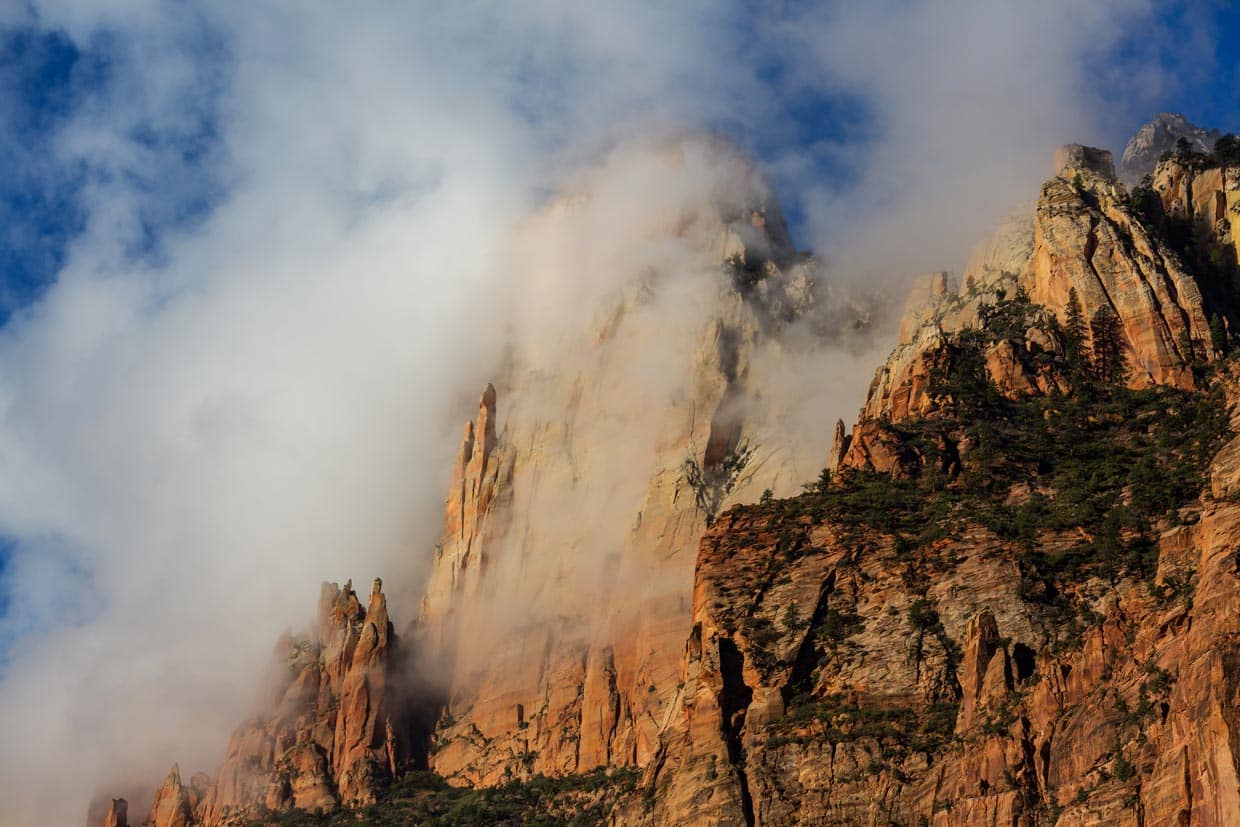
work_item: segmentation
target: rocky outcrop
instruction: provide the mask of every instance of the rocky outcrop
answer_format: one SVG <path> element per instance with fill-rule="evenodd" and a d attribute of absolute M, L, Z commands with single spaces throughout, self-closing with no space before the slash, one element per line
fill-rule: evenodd
<path fill-rule="evenodd" d="M 153 827 L 191 827 L 195 822 L 194 809 L 201 799 L 199 797 L 200 790 L 182 785 L 178 766 L 174 764 L 164 782 L 155 795 L 153 803 L 145 823 Z"/>
<path fill-rule="evenodd" d="M 1156 384 L 1193 387 L 1195 367 L 1215 359 L 1202 289 L 1179 256 L 1129 203 L 1126 192 L 1115 182 L 1109 152 L 1072 144 L 1056 154 L 1057 176 L 1044 183 L 1031 220 L 1011 219 L 971 258 L 958 291 L 944 272 L 927 277 L 914 286 L 901 324 L 899 344 L 874 378 L 842 467 L 893 468 L 899 461 L 884 444 L 879 423 L 900 421 L 930 413 L 937 404 L 931 393 L 932 370 L 947 335 L 978 326 L 980 307 L 1022 291 L 1034 302 L 1050 310 L 1062 325 L 1067 320 L 1071 295 L 1076 295 L 1090 340 L 1101 319 L 1117 318 L 1130 386 Z M 1060 345 L 1044 331 L 1032 328 L 1022 338 L 997 343 L 985 356 L 991 381 L 1008 397 L 1043 393 L 1062 388 L 1056 378 L 1030 369 L 1038 355 Z"/>
<path fill-rule="evenodd" d="M 1085 146 L 1080 144 L 1069 144 L 1061 147 L 1054 153 L 1053 162 L 1056 176 L 1071 181 L 1075 176 L 1086 173 L 1099 176 L 1105 180 L 1113 180 L 1116 176 L 1112 152 L 1108 150 Z"/>
<path fill-rule="evenodd" d="M 365 609 L 348 581 L 343 588 L 333 583 L 323 583 L 315 628 L 307 636 L 285 636 L 276 647 L 276 662 L 268 689 L 268 701 L 260 714 L 240 726 L 229 739 L 226 756 L 214 780 L 199 772 L 185 786 L 175 765 L 157 794 L 147 820 L 151 827 L 215 827 L 264 811 L 321 810 L 373 802 L 380 784 L 393 775 L 409 757 L 406 723 L 395 713 L 393 683 L 398 679 L 395 638 L 380 580 L 375 580 Z"/>
<path fill-rule="evenodd" d="M 1179 114 L 1161 113 L 1140 128 L 1128 142 L 1121 157 L 1120 174 L 1124 182 L 1129 186 L 1136 184 L 1144 176 L 1152 173 L 1164 154 L 1175 150 L 1180 139 L 1186 140 L 1192 152 L 1209 153 L 1221 133 L 1217 130 L 1207 130 L 1193 124 Z"/>
<path fill-rule="evenodd" d="M 1233 267 L 1240 258 L 1240 167 L 1205 166 L 1199 160 L 1173 158 L 1159 164 L 1152 176 L 1152 187 L 1164 216 L 1173 219 L 1186 219 L 1190 225 L 1195 243 Z"/>
<path fill-rule="evenodd" d="M 102 827 L 129 827 L 128 822 L 128 805 L 126 800 L 122 798 L 120 799 L 112 799 L 108 810 L 104 816 L 102 822 Z"/>
<path fill-rule="evenodd" d="M 693 626 L 683 656 L 680 687 L 646 782 L 656 802 L 653 816 L 630 810 L 627 820 L 714 824 L 1113 824 L 1225 824 L 1236 810 L 1240 719 L 1227 710 L 1238 700 L 1229 680 L 1219 678 L 1240 639 L 1240 616 L 1215 602 L 1240 588 L 1240 567 L 1220 563 L 1240 536 L 1240 511 L 1230 500 L 1240 440 L 1233 440 L 1214 460 L 1211 488 L 1181 524 L 1163 524 L 1155 585 L 1137 580 L 1060 582 L 1058 600 L 1083 607 L 1094 623 L 1086 630 L 1053 615 L 1024 586 L 1029 559 L 982 524 L 961 525 L 925 547 L 872 526 L 888 519 L 885 505 L 864 522 L 839 523 L 804 499 L 733 510 L 706 533 L 695 577 Z M 1070 390 L 1065 377 L 1049 366 L 1063 361 L 1063 330 L 1074 295 L 1092 346 L 1091 319 L 1115 317 L 1131 371 L 1126 384 L 1194 388 L 1195 369 L 1214 360 L 1201 289 L 1184 261 L 1114 180 L 1109 153 L 1074 145 L 1056 156 L 1058 175 L 1044 185 L 1031 223 L 1009 222 L 972 260 L 957 291 L 946 274 L 932 274 L 914 288 L 893 354 L 878 372 L 852 434 L 837 430 L 832 460 L 841 470 L 834 485 L 849 488 L 851 471 L 871 469 L 900 476 L 928 461 L 898 424 L 928 421 L 957 401 L 934 387 L 936 366 L 960 333 L 980 327 L 987 307 L 1022 293 L 1060 322 L 1007 333 L 985 344 L 983 371 L 993 389 L 1010 400 Z M 1158 188 L 1190 215 L 1203 208 L 1189 181 Z M 1047 531 L 1038 536 L 1039 554 L 1055 557 L 1080 539 Z M 966 462 L 964 441 L 935 447 L 938 462 Z M 1234 377 L 1227 382 L 1229 406 L 1240 396 Z"/>
<path fill-rule="evenodd" d="M 1135 387 L 1153 383 L 1189 388 L 1194 384 L 1193 365 L 1213 359 L 1206 310 L 1198 283 L 1184 268 L 1183 262 L 1144 225 L 1112 182 L 1100 177 L 1086 177 L 1083 187 L 1058 177 L 1044 184 L 1037 208 L 1033 256 L 1023 282 L 1032 300 L 1050 308 L 1062 319 L 1066 319 L 1070 295 L 1075 291 L 1086 320 L 1096 320 L 1106 314 L 1118 318 L 1129 367 L 1129 383 Z"/>
<path fill-rule="evenodd" d="M 428 588 L 423 613 L 428 619 L 443 615 L 446 607 L 435 601 L 446 601 L 455 593 L 474 594 L 485 566 L 484 552 L 496 539 L 487 535 L 488 521 L 493 511 L 492 502 L 497 493 L 502 491 L 511 480 L 511 456 L 496 454 L 496 390 L 489 384 L 480 399 L 477 419 L 466 423 L 464 435 L 453 468 L 453 475 L 445 508 L 445 523 L 440 544 L 436 550 L 434 577 Z"/>
<path fill-rule="evenodd" d="M 913 554 L 880 530 L 844 527 L 792 502 L 733 510 L 703 538 L 695 583 L 693 625 L 684 653 L 681 680 L 659 754 L 646 773 L 656 802 L 653 816 L 627 815 L 655 823 L 852 825 L 857 824 L 1231 824 L 1240 808 L 1240 669 L 1240 573 L 1234 548 L 1240 543 L 1240 505 L 1206 495 L 1184 525 L 1167 526 L 1159 539 L 1158 589 L 1129 578 L 1112 585 L 1084 578 L 1071 587 L 1094 619 L 1078 631 L 1017 590 L 1021 564 L 1010 545 L 976 524 Z M 1214 463 L 1215 490 L 1237 490 L 1236 439 Z M 1048 554 L 1072 539 L 1046 534 L 1039 541 Z"/>

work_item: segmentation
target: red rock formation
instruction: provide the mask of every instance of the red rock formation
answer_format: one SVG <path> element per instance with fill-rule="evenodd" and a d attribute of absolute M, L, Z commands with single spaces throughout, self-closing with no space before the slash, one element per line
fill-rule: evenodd
<path fill-rule="evenodd" d="M 502 506 L 512 474 L 512 451 L 500 451 L 496 428 L 496 389 L 489 383 L 480 398 L 477 420 L 466 423 L 463 439 L 453 466 L 453 474 L 445 507 L 444 527 L 421 611 L 428 644 L 438 649 L 451 650 L 454 642 L 443 637 L 448 631 L 445 626 L 454 604 L 462 596 L 475 595 L 484 568 L 488 548 L 500 540 L 504 526 Z"/>
<path fill-rule="evenodd" d="M 1033 257 L 1024 280 L 1032 300 L 1053 310 L 1062 321 L 1067 315 L 1070 292 L 1075 290 L 1087 321 L 1109 312 L 1119 318 L 1130 369 L 1130 384 L 1138 387 L 1152 383 L 1193 387 L 1192 364 L 1212 359 L 1209 329 L 1200 289 L 1177 256 L 1169 251 L 1134 215 L 1112 181 L 1089 175 L 1082 186 L 1058 177 L 1044 184 L 1037 208 Z"/>
<path fill-rule="evenodd" d="M 193 800 L 191 792 L 182 785 L 178 766 L 174 764 L 160 789 L 156 792 L 152 806 L 145 822 L 152 827 L 190 827 L 194 823 Z"/>
<path fill-rule="evenodd" d="M 633 405 L 622 364 L 646 329 L 626 327 L 649 296 L 625 297 L 584 340 L 566 378 L 529 363 L 505 377 L 505 427 L 497 430 L 497 391 L 489 385 L 460 445 L 421 621 L 445 701 L 429 760 L 452 783 L 493 784 L 538 773 L 558 776 L 602 766 L 641 766 L 653 797 L 617 814 L 618 823 L 1027 825 L 1121 823 L 1136 811 L 1145 824 L 1223 825 L 1240 809 L 1240 616 L 1235 548 L 1240 545 L 1240 438 L 1213 461 L 1211 488 L 1181 525 L 1159 527 L 1159 576 L 1192 581 L 1191 600 L 1172 599 L 1132 579 L 1064 585 L 1095 622 L 1077 627 L 1018 594 L 1024 562 L 1011 543 L 973 521 L 911 555 L 902 539 L 864 524 L 846 526 L 782 501 L 724 513 L 708 532 L 683 475 L 684 459 L 715 464 L 768 422 L 752 386 L 751 360 L 778 315 L 751 303 L 782 276 L 769 260 L 765 278 L 749 297 L 723 291 L 683 382 L 633 443 L 618 440 L 645 410 Z M 889 426 L 936 413 L 930 377 L 951 334 L 977 326 L 982 305 L 1021 289 L 1062 319 L 1074 291 L 1087 318 L 1114 313 L 1133 372 L 1130 384 L 1194 385 L 1193 366 L 1214 359 L 1201 292 L 1180 259 L 1145 227 L 1114 180 L 1109 155 L 1076 146 L 1064 151 L 1031 219 L 1011 222 L 970 263 L 958 293 L 944 272 L 923 280 L 907 310 L 896 350 L 878 372 L 851 436 L 838 423 L 828 466 L 895 471 L 920 462 Z M 393 633 L 378 580 L 365 609 L 351 588 L 325 584 L 314 633 L 280 642 L 281 673 L 270 709 L 237 729 L 215 782 L 197 777 L 185 788 L 174 766 L 150 813 L 154 825 L 217 825 L 259 809 L 322 808 L 373 801 L 376 785 L 403 764 L 407 729 L 394 719 Z M 1010 399 L 1067 389 L 1050 363 L 1062 344 L 1037 325 L 985 347 L 985 375 Z M 1212 216 L 1214 183 L 1168 179 L 1163 203 Z M 1072 538 L 1050 532 L 1036 541 L 1048 556 L 1071 548 Z M 628 462 L 648 463 L 635 488 L 620 489 Z M 606 537 L 597 572 L 573 566 Z M 589 499 L 581 491 L 607 483 L 607 497 Z M 635 581 L 657 587 L 632 592 L 610 587 Z M 750 235 L 767 223 L 745 213 Z M 724 250 L 745 257 L 725 233 Z"/>
<path fill-rule="evenodd" d="M 625 813 L 626 821 L 662 823 L 853 825 L 899 823 L 940 825 L 1151 824 L 1230 825 L 1240 811 L 1240 579 L 1235 550 L 1240 544 L 1240 505 L 1207 495 L 1195 525 L 1168 528 L 1161 538 L 1160 580 L 1176 570 L 1194 572 L 1196 588 L 1189 602 L 1154 595 L 1132 579 L 1096 593 L 1102 623 L 1084 632 L 1079 648 L 1057 634 L 1037 607 L 1014 594 L 1018 564 L 996 537 L 976 527 L 936 547 L 918 576 L 907 575 L 908 560 L 880 533 L 845 534 L 829 523 L 798 521 L 804 533 L 791 548 L 779 539 L 789 519 L 755 507 L 731 513 L 709 530 L 702 543 L 695 587 L 694 626 L 684 653 L 682 682 L 659 755 L 646 772 L 656 803 L 652 817 L 635 807 Z M 1240 490 L 1240 438 L 1214 464 L 1215 493 Z M 894 732 L 943 714 L 943 741 Z M 919 599 L 938 607 L 930 632 L 914 623 Z M 856 616 L 855 624 L 823 639 L 822 623 L 831 616 Z"/>
<path fill-rule="evenodd" d="M 1069 586 L 1101 617 L 1075 650 L 1037 606 L 1014 593 L 1022 563 L 1002 540 L 976 525 L 934 545 L 915 565 L 892 537 L 773 506 L 735 510 L 706 532 L 696 568 L 693 625 L 682 663 L 681 686 L 646 781 L 657 802 L 652 816 L 630 808 L 624 820 L 716 824 L 1229 824 L 1239 812 L 1240 668 L 1239 568 L 1232 551 L 1240 541 L 1240 509 L 1227 494 L 1240 489 L 1240 437 L 1218 453 L 1196 523 L 1163 528 L 1157 582 L 1196 576 L 1195 597 L 1178 603 L 1130 578 L 1114 586 L 1086 580 Z M 1075 146 L 1059 155 L 1060 175 L 1043 186 L 1030 238 L 1011 226 L 970 264 L 961 295 L 938 273 L 915 288 L 894 354 L 878 372 L 852 435 L 837 431 L 838 466 L 900 472 L 921 462 L 889 424 L 933 415 L 942 402 L 930 396 L 930 376 L 947 336 L 979 324 L 979 303 L 1020 289 L 1064 319 L 1070 290 L 1078 295 L 1086 318 L 1111 311 L 1119 320 L 1136 387 L 1156 382 L 1191 389 L 1193 364 L 1212 360 L 1202 294 L 1180 260 L 1134 214 L 1114 182 L 1109 156 Z M 985 352 L 985 371 L 999 392 L 1012 399 L 1067 389 L 1057 375 L 1029 370 L 1035 352 L 1056 352 L 1059 343 L 1032 329 L 1020 340 L 1000 340 Z M 1167 175 L 1163 202 L 1216 218 L 1215 177 L 1194 185 Z M 1072 545 L 1073 538 L 1045 535 L 1038 541 L 1048 556 Z M 1228 383 L 1229 405 L 1240 397 L 1234 377 Z"/>
<path fill-rule="evenodd" d="M 776 357 L 779 331 L 813 305 L 812 260 L 795 261 L 777 210 L 748 203 L 721 212 L 715 205 L 694 205 L 667 227 L 661 219 L 644 235 L 691 247 L 692 267 L 710 276 L 689 305 L 678 301 L 676 314 L 663 307 L 666 277 L 644 269 L 599 307 L 580 315 L 557 348 L 530 352 L 518 343 L 496 382 L 501 394 L 488 387 L 474 422 L 467 425 L 454 469 L 444 528 L 420 617 L 428 649 L 443 652 L 433 671 L 444 677 L 445 710 L 432 742 L 431 766 L 456 784 L 493 784 L 535 773 L 559 775 L 606 766 L 643 765 L 653 756 L 673 688 L 684 630 L 688 622 L 694 550 L 706 519 L 684 474 L 687 459 L 715 469 L 746 441 L 762 447 L 763 459 L 747 469 L 729 498 L 758 498 L 766 487 L 785 494 L 819 473 L 831 434 L 792 434 L 777 426 L 785 391 L 750 367 L 759 356 Z M 593 197 L 588 192 L 535 218 L 540 227 L 569 219 Z M 682 346 L 670 353 L 665 343 L 675 340 Z"/>
<path fill-rule="evenodd" d="M 881 425 L 929 414 L 938 404 L 930 397 L 931 374 L 947 336 L 977 325 L 981 303 L 993 303 L 1002 290 L 1009 298 L 1021 289 L 1036 303 L 1048 309 L 1062 322 L 1066 321 L 1070 296 L 1075 292 L 1091 338 L 1091 321 L 1111 314 L 1117 319 L 1131 387 L 1162 384 L 1185 388 L 1194 386 L 1193 366 L 1216 359 L 1201 289 L 1178 255 L 1169 250 L 1133 210 L 1114 177 L 1110 153 L 1073 144 L 1056 153 L 1057 176 L 1043 184 L 1031 227 L 1021 221 L 1008 222 L 979 250 L 965 271 L 962 292 L 954 291 L 946 274 L 934 274 L 916 284 L 905 312 L 896 349 L 876 374 L 840 467 L 898 470 L 902 462 Z M 1060 345 L 1035 328 L 1028 330 L 1024 342 L 999 341 L 984 355 L 990 379 L 1005 396 L 1041 395 L 1064 387 L 1059 377 L 1029 370 L 1039 352 L 1053 351 Z M 1213 198 L 1183 196 L 1194 187 L 1183 171 L 1175 175 L 1170 164 L 1161 166 L 1158 186 L 1166 204 L 1214 202 Z M 1223 179 L 1215 175 L 1197 188 L 1214 192 Z"/>
<path fill-rule="evenodd" d="M 148 820 L 153 827 L 214 827 L 262 810 L 283 811 L 293 808 L 330 810 L 340 806 L 374 802 L 377 785 L 395 773 L 408 754 L 403 725 L 393 726 L 391 709 L 395 638 L 379 580 L 375 580 L 366 610 L 348 582 L 343 589 L 332 583 L 323 583 L 316 627 L 308 637 L 284 637 L 276 647 L 277 661 L 269 708 L 240 726 L 229 740 L 226 755 L 214 781 L 200 772 L 185 787 L 175 765 L 155 798 Z"/>

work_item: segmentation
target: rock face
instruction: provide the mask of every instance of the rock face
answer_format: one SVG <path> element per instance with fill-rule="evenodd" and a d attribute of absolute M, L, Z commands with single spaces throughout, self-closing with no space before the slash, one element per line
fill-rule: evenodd
<path fill-rule="evenodd" d="M 194 807 L 202 801 L 201 790 L 193 786 L 183 787 L 178 766 L 174 764 L 164 782 L 155 795 L 153 803 L 145 823 L 155 827 L 191 827 L 195 822 Z"/>
<path fill-rule="evenodd" d="M 1088 172 L 1108 180 L 1116 178 L 1112 152 L 1107 150 L 1076 144 L 1061 146 L 1054 155 L 1053 164 L 1056 176 L 1070 180 L 1077 174 Z"/>
<path fill-rule="evenodd" d="M 1231 824 L 1240 810 L 1240 601 L 1240 572 L 1235 549 L 1240 540 L 1240 506 L 1224 496 L 1240 483 L 1240 439 L 1233 439 L 1212 464 L 1212 485 L 1187 524 L 1165 528 L 1158 540 L 1158 584 L 1174 583 L 1186 572 L 1193 585 L 1173 594 L 1127 578 L 1113 585 L 1083 579 L 1073 586 L 1095 616 L 1084 630 L 1048 615 L 1044 605 L 1020 595 L 1021 563 L 1009 542 L 974 524 L 914 555 L 882 531 L 820 518 L 794 502 L 733 509 L 706 532 L 695 578 L 693 625 L 683 656 L 681 679 L 658 754 L 646 771 L 656 810 L 645 816 L 636 806 L 625 814 L 630 821 L 706 824 L 929 824 L 936 825 Z M 1072 539 L 1051 534 L 1039 540 L 1048 553 Z M 1235 378 L 1228 381 L 1228 405 L 1240 395 Z"/>
<path fill-rule="evenodd" d="M 1240 731 L 1233 661 L 1240 656 L 1240 612 L 1233 610 L 1240 579 L 1233 548 L 1240 536 L 1240 509 L 1224 493 L 1235 489 L 1240 439 L 1233 439 L 1213 461 L 1210 488 L 1182 522 L 1161 527 L 1155 587 L 1132 578 L 1106 584 L 1087 577 L 1060 584 L 1094 619 L 1087 629 L 1057 618 L 1023 589 L 1030 559 L 992 530 L 968 521 L 911 552 L 907 536 L 875 528 L 890 512 L 883 506 L 863 523 L 840 522 L 798 500 L 730 510 L 703 538 L 695 575 L 693 623 L 666 729 L 644 779 L 656 801 L 653 815 L 632 807 L 623 820 L 712 824 L 923 824 L 942 825 L 1227 824 L 1239 813 Z M 851 437 L 837 432 L 836 450 L 846 492 L 851 472 L 874 470 L 900 475 L 927 462 L 900 434 L 899 424 L 926 421 L 952 399 L 935 396 L 931 373 L 955 336 L 980 324 L 983 306 L 1021 292 L 1066 324 L 1070 294 L 1076 294 L 1084 320 L 1114 313 L 1132 366 L 1129 386 L 1195 387 L 1193 368 L 1213 361 L 1201 291 L 1182 261 L 1133 210 L 1112 176 L 1108 154 L 1070 146 L 1056 158 L 1060 175 L 1044 185 L 1031 227 L 1011 221 L 973 257 L 958 292 L 944 273 L 927 277 L 913 290 L 896 349 L 876 377 Z M 1036 323 L 985 346 L 984 377 L 1000 395 L 1014 400 L 1068 390 L 1066 378 L 1048 365 L 1062 359 L 1063 340 Z M 1039 554 L 1057 556 L 1080 539 L 1048 530 L 1038 536 Z M 1190 186 L 1159 188 L 1170 209 Z M 1240 400 L 1235 376 L 1226 381 L 1228 407 Z M 1182 207 L 1192 216 L 1199 200 Z"/>
<path fill-rule="evenodd" d="M 1192 387 L 1194 363 L 1212 358 L 1206 310 L 1198 283 L 1185 271 L 1182 262 L 1139 221 L 1109 180 L 1089 177 L 1083 190 L 1058 177 L 1044 184 L 1037 208 L 1033 257 L 1024 280 L 1032 300 L 1054 310 L 1061 320 L 1066 319 L 1069 293 L 1075 289 L 1086 319 L 1097 320 L 1100 314 L 1114 315 L 1120 322 L 1133 387 L 1152 383 Z"/>
<path fill-rule="evenodd" d="M 338 806 L 372 803 L 380 783 L 393 775 L 408 757 L 406 728 L 393 707 L 393 684 L 397 679 L 396 642 L 379 579 L 375 580 L 365 609 L 348 581 L 343 588 L 333 583 L 323 583 L 316 626 L 308 636 L 282 638 L 276 648 L 276 663 L 263 713 L 241 725 L 229 740 L 226 757 L 214 780 L 200 773 L 184 786 L 175 764 L 158 793 L 146 822 L 153 827 L 214 827 L 266 810 L 332 810 Z"/>
<path fill-rule="evenodd" d="M 697 544 L 709 519 L 733 502 L 792 493 L 821 470 L 833 434 L 820 426 L 824 399 L 804 397 L 804 376 L 822 352 L 873 323 L 868 303 L 817 282 L 817 262 L 793 250 L 781 215 L 759 175 L 737 152 L 714 141 L 691 138 L 630 157 L 622 152 L 527 222 L 508 260 L 513 282 L 529 288 L 513 295 L 511 345 L 463 433 L 446 500 L 443 528 L 416 622 L 407 636 L 421 666 L 418 704 L 440 711 L 428 744 L 430 768 L 456 785 L 496 784 L 512 779 L 646 765 L 656 752 L 677 679 L 684 634 L 692 615 L 691 593 Z M 420 733 L 393 710 L 393 639 L 379 592 L 365 612 L 349 586 L 326 590 L 317 630 L 280 643 L 281 672 L 271 704 L 233 734 L 224 764 L 199 797 L 175 805 L 193 824 L 214 825 L 260 809 L 326 809 L 369 801 L 382 778 L 403 766 Z M 685 198 L 674 203 L 619 203 L 642 177 Z M 607 250 L 579 249 L 581 235 L 597 238 L 600 221 L 616 236 Z M 171 785 L 160 798 L 180 803 Z"/>
<path fill-rule="evenodd" d="M 605 766 L 645 765 L 653 755 L 674 689 L 684 631 L 689 626 L 695 546 L 711 513 L 733 501 L 758 498 L 764 488 L 787 494 L 820 471 L 832 433 L 818 429 L 813 411 L 789 406 L 797 382 L 788 369 L 844 327 L 819 314 L 815 302 L 815 263 L 791 250 L 782 218 L 751 169 L 725 157 L 732 193 L 686 204 L 673 221 L 643 213 L 624 232 L 675 254 L 647 266 L 625 270 L 595 317 L 554 323 L 555 342 L 517 340 L 506 368 L 483 393 L 476 419 L 466 425 L 450 486 L 445 523 L 419 622 L 428 647 L 445 653 L 430 670 L 443 675 L 445 709 L 432 741 L 431 767 L 454 783 L 493 784 L 535 773 L 559 775 Z M 570 245 L 577 224 L 608 206 L 587 186 L 570 201 L 555 204 L 532 222 L 527 233 L 554 249 Z M 787 345 L 781 335 L 795 323 L 802 332 L 816 324 L 826 331 Z M 662 176 L 683 176 L 683 156 L 658 159 Z M 689 478 L 687 463 L 702 473 L 696 488 Z"/>
<path fill-rule="evenodd" d="M 1192 150 L 1203 153 L 1210 152 L 1221 133 L 1217 130 L 1207 130 L 1193 124 L 1179 114 L 1159 113 L 1154 119 L 1142 126 L 1128 142 L 1121 157 L 1120 174 L 1125 183 L 1131 186 L 1144 176 L 1153 172 L 1163 154 L 1174 150 L 1180 138 L 1187 139 Z"/>
<path fill-rule="evenodd" d="M 1183 260 L 1136 214 L 1113 176 L 1109 152 L 1075 145 L 1060 149 L 1055 160 L 1060 174 L 1043 184 L 1032 222 L 1015 218 L 1002 226 L 992 240 L 978 248 L 964 273 L 962 289 L 955 290 L 945 273 L 927 277 L 914 289 L 901 324 L 899 345 L 876 375 L 841 467 L 892 469 L 899 461 L 884 444 L 878 423 L 899 421 L 928 413 L 937 405 L 931 394 L 931 372 L 945 335 L 978 325 L 979 308 L 1002 293 L 1011 296 L 1022 290 L 1032 301 L 1050 310 L 1062 326 L 1067 320 L 1071 295 L 1075 294 L 1091 340 L 1101 319 L 1117 319 L 1131 387 L 1159 384 L 1185 388 L 1194 386 L 1194 366 L 1215 359 L 1208 322 L 1209 310 L 1196 279 L 1186 271 Z M 998 343 L 986 358 L 991 379 L 1005 395 L 1043 394 L 1060 387 L 1057 378 L 1034 370 L 1039 354 L 1057 345 L 1034 328 L 1021 339 Z"/>
<path fill-rule="evenodd" d="M 102 823 L 103 827 L 128 827 L 128 805 L 126 799 L 113 799 L 109 808 L 103 819 Z"/>
<path fill-rule="evenodd" d="M 1159 164 L 1152 175 L 1152 186 L 1164 215 L 1172 219 L 1180 218 L 1189 221 L 1195 231 L 1195 241 L 1200 245 L 1217 249 L 1230 259 L 1227 263 L 1233 266 L 1240 256 L 1240 168 L 1217 166 L 1204 168 L 1192 162 L 1173 158 Z"/>

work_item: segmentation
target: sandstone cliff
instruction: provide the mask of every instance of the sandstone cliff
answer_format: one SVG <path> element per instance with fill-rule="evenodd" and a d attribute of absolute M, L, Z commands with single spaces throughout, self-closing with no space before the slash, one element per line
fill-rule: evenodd
<path fill-rule="evenodd" d="M 1219 447 L 1212 421 L 1240 399 L 1234 365 L 1209 400 L 1200 389 L 1219 355 L 1206 321 L 1211 309 L 1182 255 L 1114 180 L 1109 153 L 1070 146 L 1057 156 L 1058 175 L 1044 185 L 1031 225 L 1010 221 L 972 260 L 958 291 L 945 273 L 924 278 L 911 296 L 895 351 L 879 371 L 852 435 L 836 427 L 835 481 L 791 501 L 732 509 L 703 538 L 695 578 L 693 626 L 660 750 L 645 772 L 655 810 L 628 809 L 624 821 L 710 824 L 1228 824 L 1239 811 L 1235 650 L 1240 616 L 1232 609 L 1240 575 L 1234 552 L 1240 515 L 1231 498 L 1240 440 Z M 1107 414 L 1070 366 L 1104 347 L 1089 320 L 1113 316 L 1128 370 L 1104 396 Z M 1190 433 L 1203 433 L 1212 462 L 1127 484 L 1104 456 L 1147 442 L 1125 462 L 1154 464 L 1179 455 Z M 1211 224 L 1219 197 L 1183 200 L 1193 183 L 1173 168 L 1160 168 L 1164 206 Z M 1149 421 L 1189 400 L 1199 407 L 1192 418 L 1088 437 L 1089 423 Z M 1106 511 L 1077 508 L 1073 498 L 1094 497 L 1114 484 Z M 1199 184 L 1202 193 L 1225 190 L 1221 175 Z"/>
<path fill-rule="evenodd" d="M 928 414 L 938 404 L 931 391 L 931 367 L 942 354 L 943 337 L 979 325 L 979 309 L 1001 297 L 1022 293 L 1052 314 L 1060 327 L 1068 321 L 1072 295 L 1078 303 L 1090 347 L 1098 329 L 1109 319 L 1116 320 L 1130 386 L 1139 387 L 1155 384 L 1187 388 L 1195 386 L 1195 368 L 1216 358 L 1208 319 L 1211 312 L 1196 278 L 1186 268 L 1185 262 L 1133 204 L 1115 179 L 1110 152 L 1072 145 L 1056 153 L 1056 176 L 1044 183 L 1031 220 L 1013 219 L 1001 226 L 993 238 L 978 249 L 964 273 L 960 288 L 953 287 L 946 273 L 929 277 L 911 296 L 901 325 L 899 345 L 876 374 L 841 466 L 891 469 L 898 463 L 876 425 Z M 1060 346 L 1043 324 L 995 342 L 985 357 L 990 378 L 1006 395 L 1044 394 L 1062 388 L 1062 382 L 1036 368 L 1041 356 Z"/>
<path fill-rule="evenodd" d="M 1088 441 L 1029 457 L 1032 486 L 1008 478 L 993 493 L 980 493 L 994 476 L 976 455 L 1005 447 L 1023 457 L 1016 428 L 973 445 L 945 489 L 851 471 L 833 485 L 792 500 L 732 510 L 707 532 L 700 549 L 694 589 L 693 627 L 683 655 L 680 683 L 659 752 L 645 774 L 656 803 L 653 814 L 630 808 L 625 819 L 658 823 L 743 824 L 1059 824 L 1231 824 L 1240 807 L 1238 684 L 1240 510 L 1232 495 L 1240 481 L 1240 437 L 1209 449 L 1215 460 L 1189 475 L 1207 490 L 1184 501 L 1175 515 L 1154 519 L 1148 555 L 1115 564 L 1096 540 L 1100 527 L 1058 523 L 1033 505 L 1042 495 L 1073 516 L 1064 479 L 1037 467 L 1087 452 Z M 1237 378 L 1223 379 L 1227 398 L 1210 399 L 1199 410 L 1208 419 L 1240 400 Z M 995 510 L 1044 515 L 1027 527 L 994 517 Z M 1159 445 L 1185 440 L 1192 428 L 1167 422 Z M 1131 439 L 1116 432 L 1097 443 L 1113 451 Z M 1072 440 L 1068 419 L 1050 439 Z M 1056 409 L 1028 402 L 1047 417 Z"/>

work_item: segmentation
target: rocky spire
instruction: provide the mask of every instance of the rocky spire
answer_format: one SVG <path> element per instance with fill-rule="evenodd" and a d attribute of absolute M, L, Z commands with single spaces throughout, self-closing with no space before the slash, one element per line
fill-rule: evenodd
<path fill-rule="evenodd" d="M 151 827 L 190 827 L 195 823 L 189 797 L 181 781 L 178 764 L 174 764 L 162 785 L 155 795 L 153 803 L 146 822 Z"/>
<path fill-rule="evenodd" d="M 128 806 L 127 801 L 123 798 L 112 799 L 109 809 L 103 820 L 102 827 L 128 827 L 128 822 L 127 818 Z"/>
<path fill-rule="evenodd" d="M 267 810 L 281 812 L 292 808 L 329 811 L 343 804 L 373 803 L 379 786 L 388 779 L 408 752 L 401 738 L 406 728 L 391 721 L 393 654 L 396 641 L 380 579 L 374 579 L 367 606 L 363 608 L 350 582 L 322 584 L 316 623 L 308 636 L 283 635 L 277 648 L 271 705 L 232 733 L 223 762 L 214 780 L 199 772 L 186 787 L 175 764 L 157 793 L 147 820 L 148 827 L 219 827 Z"/>
<path fill-rule="evenodd" d="M 834 431 L 833 443 L 826 467 L 832 471 L 838 468 L 847 452 L 849 439 L 843 419 L 837 419 Z"/>

